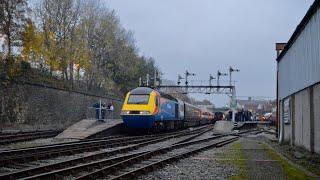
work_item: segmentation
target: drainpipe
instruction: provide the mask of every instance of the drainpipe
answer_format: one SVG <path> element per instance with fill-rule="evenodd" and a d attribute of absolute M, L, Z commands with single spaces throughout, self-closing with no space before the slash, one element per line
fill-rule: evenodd
<path fill-rule="evenodd" d="M 279 63 L 278 58 L 277 60 L 277 72 L 276 93 L 276 101 L 277 105 L 276 116 L 277 126 L 276 126 L 278 134 L 279 142 L 282 143 L 283 141 L 284 126 L 283 121 L 280 120 L 280 114 L 279 93 Z M 276 42 L 277 59 L 279 56 L 284 49 L 286 45 L 286 43 L 277 43 Z"/>
<path fill-rule="evenodd" d="M 282 143 L 283 141 L 283 130 L 284 128 L 283 121 L 280 120 L 280 111 L 279 107 L 280 109 L 279 98 L 279 76 L 278 61 L 277 64 L 277 85 L 276 90 L 277 88 L 276 97 L 277 109 L 276 113 L 277 127 L 278 136 L 279 140 L 279 143 Z"/>

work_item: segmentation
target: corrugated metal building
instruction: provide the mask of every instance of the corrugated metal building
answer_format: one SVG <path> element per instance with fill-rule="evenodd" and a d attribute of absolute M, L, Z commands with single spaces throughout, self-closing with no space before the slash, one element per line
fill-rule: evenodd
<path fill-rule="evenodd" d="M 315 0 L 315 1 L 301 22 L 297 27 L 284 49 L 277 58 L 278 80 L 278 100 L 279 106 L 280 132 L 279 137 L 281 141 L 289 142 L 294 145 L 303 147 L 313 152 L 320 153 L 320 9 L 320 0 Z"/>

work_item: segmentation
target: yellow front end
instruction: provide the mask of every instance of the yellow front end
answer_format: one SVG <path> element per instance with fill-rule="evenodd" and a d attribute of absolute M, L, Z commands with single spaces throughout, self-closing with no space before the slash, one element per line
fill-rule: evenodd
<path fill-rule="evenodd" d="M 133 94 L 129 92 L 126 96 L 125 101 L 122 108 L 121 115 L 124 123 L 126 127 L 130 128 L 139 129 L 149 129 L 153 127 L 156 119 L 157 109 L 156 103 L 157 93 L 154 91 L 149 91 L 149 94 Z"/>
<path fill-rule="evenodd" d="M 140 104 L 128 103 L 131 93 L 129 91 L 127 94 L 124 103 L 122 107 L 121 115 L 152 115 L 156 113 L 157 112 L 156 101 L 157 93 L 154 91 L 152 91 L 149 96 L 148 102 L 145 104 Z"/>

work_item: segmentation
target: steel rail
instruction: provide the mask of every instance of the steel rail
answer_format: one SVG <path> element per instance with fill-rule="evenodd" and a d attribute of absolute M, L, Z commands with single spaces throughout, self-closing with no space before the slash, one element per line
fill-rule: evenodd
<path fill-rule="evenodd" d="M 212 143 L 208 145 L 201 147 L 198 148 L 194 150 L 192 150 L 179 154 L 178 155 L 154 162 L 152 163 L 136 169 L 129 172 L 125 172 L 125 173 L 112 178 L 110 178 L 110 180 L 127 179 L 133 178 L 137 176 L 139 174 L 145 173 L 149 171 L 153 171 L 155 168 L 159 168 L 169 163 L 171 163 L 190 156 L 192 155 L 211 148 L 216 147 L 216 148 L 221 147 L 225 145 L 233 142 L 239 139 L 239 137 L 235 137 L 230 139 L 229 139 L 215 143 Z"/>
<path fill-rule="evenodd" d="M 74 178 L 78 180 L 89 179 L 95 179 L 101 177 L 105 175 L 109 175 L 122 168 L 131 165 L 138 163 L 144 160 L 146 160 L 158 155 L 162 155 L 174 149 L 181 148 L 190 145 L 192 145 L 204 142 L 205 141 L 209 141 L 213 138 L 209 138 L 205 140 L 200 140 L 188 142 L 183 143 L 174 145 L 167 147 L 162 148 L 152 151 L 149 152 L 136 157 L 131 158 L 121 162 L 105 167 L 102 168 L 89 173 L 76 178 Z M 210 147 L 214 145 L 217 146 L 222 143 L 224 142 L 231 141 L 230 139 L 222 141 L 221 141 L 217 143 L 209 144 L 211 145 Z M 236 140 L 240 137 L 233 137 L 232 140 Z M 197 150 L 191 150 L 193 151 L 191 152 L 195 151 Z M 202 149 L 204 149 L 203 146 Z M 217 136 L 216 139 L 218 138 Z"/>
<path fill-rule="evenodd" d="M 92 162 L 76 166 L 49 172 L 47 173 L 40 174 L 30 177 L 24 178 L 27 179 L 50 179 L 55 177 L 58 178 L 62 178 L 61 176 L 65 175 L 69 175 L 73 173 L 71 172 L 78 172 L 82 170 L 91 169 L 96 167 L 100 167 L 100 168 L 111 164 L 112 163 L 116 163 L 109 160 L 111 159 L 104 159 L 106 160 L 101 160 L 94 162 Z M 205 140 L 201 139 L 203 140 L 192 141 L 194 142 L 188 142 L 177 144 L 174 145 L 173 148 L 176 148 L 185 146 L 199 142 L 205 142 Z M 227 135 L 222 135 L 212 138 L 208 138 L 209 140 L 216 139 L 222 137 L 229 136 Z M 161 148 L 160 147 L 160 151 L 163 151 L 168 148 L 163 149 Z M 147 152 L 142 152 L 142 154 L 149 153 Z"/>
<path fill-rule="evenodd" d="M 0 133 L 0 145 L 4 145 L 18 142 L 34 140 L 35 139 L 46 138 L 53 137 L 59 134 L 61 131 L 41 131 L 37 132 L 31 132 L 19 134 L 20 133 L 16 134 L 2 135 Z"/>
<path fill-rule="evenodd" d="M 105 152 L 101 152 L 93 154 L 88 156 L 77 158 L 75 158 L 61 162 L 30 168 L 25 169 L 13 172 L 0 175 L 0 179 L 13 179 L 25 177 L 27 174 L 28 176 L 32 175 L 50 170 L 54 171 L 55 170 L 60 169 L 64 167 L 69 167 L 76 164 L 81 163 L 83 163 L 87 161 L 100 159 L 103 158 L 120 153 L 127 152 L 131 150 L 134 150 L 145 145 L 155 143 L 166 140 L 170 138 L 178 137 L 196 133 L 194 132 L 189 132 L 189 134 L 185 132 L 182 133 L 173 135 L 172 135 L 165 137 L 159 137 L 158 139 L 154 139 L 150 140 L 145 138 L 144 142 L 127 147 L 121 148 L 114 150 Z M 203 131 L 207 131 L 206 129 Z"/>
<path fill-rule="evenodd" d="M 138 140 L 163 137 L 167 136 L 183 134 L 192 134 L 207 128 L 208 127 L 204 127 L 193 131 L 188 131 L 178 132 L 160 135 L 160 136 L 155 135 L 137 136 L 121 138 L 109 139 L 105 139 L 101 138 L 97 139 L 90 139 L 82 141 L 71 142 L 63 143 L 48 145 L 39 146 L 27 148 L 7 150 L 3 151 L 0 151 L 0 165 L 4 163 L 1 162 L 8 160 L 21 159 L 21 156 L 25 157 L 26 156 L 30 156 L 30 154 L 34 154 L 39 155 L 44 153 L 53 152 L 50 154 L 57 152 L 61 152 L 68 150 L 70 151 L 81 148 L 85 149 L 86 148 L 92 149 L 95 147 L 100 146 L 101 148 L 106 147 L 113 147 L 123 145 L 129 145 L 125 143 L 138 143 L 137 140 Z M 71 152 L 67 153 L 68 154 Z"/>

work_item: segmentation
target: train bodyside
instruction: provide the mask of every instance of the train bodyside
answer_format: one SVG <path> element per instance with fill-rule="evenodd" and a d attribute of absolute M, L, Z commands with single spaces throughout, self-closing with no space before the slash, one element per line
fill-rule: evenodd
<path fill-rule="evenodd" d="M 147 129 L 176 129 L 185 127 L 194 126 L 211 122 L 212 113 L 208 112 L 204 112 L 199 108 L 190 104 L 186 103 L 171 96 L 170 95 L 161 93 L 150 88 L 143 87 L 139 87 L 129 92 L 126 96 L 124 104 L 122 108 L 121 114 L 125 125 L 130 128 Z"/>
<path fill-rule="evenodd" d="M 186 103 L 184 103 L 185 118 L 185 122 L 186 126 L 196 126 L 201 124 L 201 109 L 193 105 Z"/>
<path fill-rule="evenodd" d="M 122 112 L 121 113 L 124 123 L 127 127 L 133 128 L 137 128 L 148 129 L 155 127 L 161 128 L 168 127 L 172 127 L 176 124 L 182 124 L 182 122 L 176 122 L 184 120 L 179 116 L 179 104 L 177 100 L 169 96 L 162 95 L 157 91 L 150 88 L 141 87 L 133 90 L 129 92 L 126 96 L 124 104 L 122 108 Z"/>

